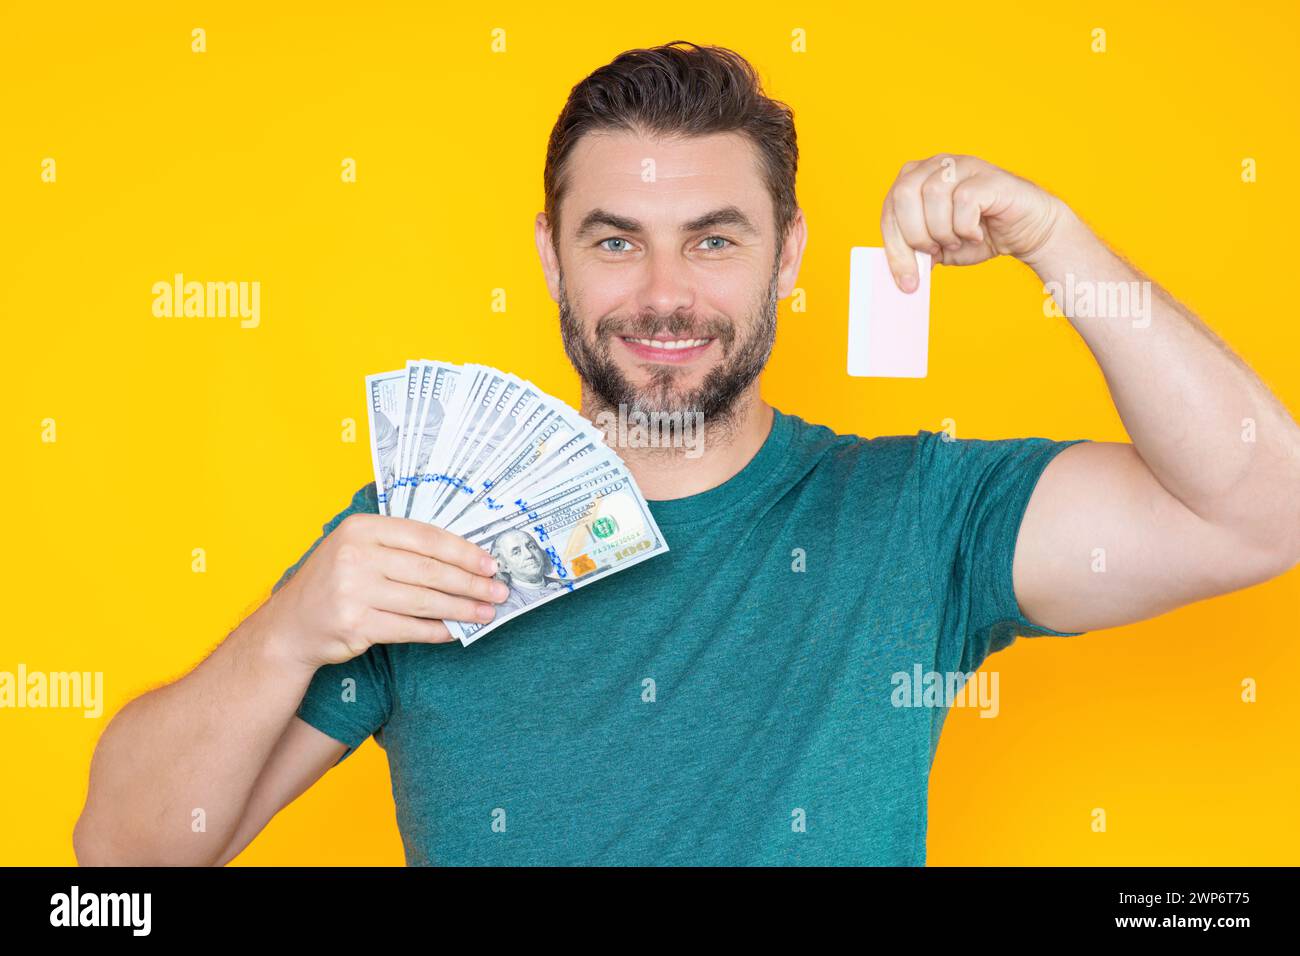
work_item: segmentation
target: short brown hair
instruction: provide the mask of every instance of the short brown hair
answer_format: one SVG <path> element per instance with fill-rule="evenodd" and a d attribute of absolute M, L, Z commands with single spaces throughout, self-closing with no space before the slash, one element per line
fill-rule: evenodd
<path fill-rule="evenodd" d="M 730 49 L 678 40 L 654 48 L 627 50 L 574 86 L 550 134 L 544 174 L 545 211 L 551 224 L 553 243 L 558 241 L 559 224 L 558 209 L 567 188 L 565 164 L 576 143 L 586 133 L 599 130 L 621 130 L 658 135 L 700 135 L 737 131 L 748 137 L 760 154 L 766 181 L 774 205 L 777 248 L 781 249 L 786 231 L 797 213 L 795 186 L 798 152 L 792 109 L 764 95 L 758 74 L 748 61 Z"/>

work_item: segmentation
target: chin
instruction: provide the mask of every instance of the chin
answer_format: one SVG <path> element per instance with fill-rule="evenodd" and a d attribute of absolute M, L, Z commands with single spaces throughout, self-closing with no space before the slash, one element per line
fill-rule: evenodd
<path fill-rule="evenodd" d="M 717 364 L 716 360 L 704 364 L 697 362 L 688 366 L 659 365 L 654 363 L 634 361 L 629 365 L 620 364 L 620 369 L 628 382 L 640 393 L 664 392 L 678 396 L 684 395 L 700 385 Z"/>
<path fill-rule="evenodd" d="M 702 383 L 708 370 L 688 375 L 675 375 L 670 385 L 653 377 L 629 378 L 633 393 L 637 398 L 645 401 L 660 400 L 679 402 L 691 396 Z"/>
<path fill-rule="evenodd" d="M 694 392 L 690 389 L 677 389 L 663 390 L 647 386 L 637 390 L 630 405 L 646 411 L 688 411 L 692 409 Z"/>

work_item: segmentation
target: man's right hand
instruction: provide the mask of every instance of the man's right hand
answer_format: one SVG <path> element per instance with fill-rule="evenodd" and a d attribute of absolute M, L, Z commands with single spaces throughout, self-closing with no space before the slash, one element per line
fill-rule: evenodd
<path fill-rule="evenodd" d="M 495 606 L 509 594 L 506 585 L 494 578 L 496 563 L 487 551 L 446 530 L 406 518 L 368 514 L 349 515 L 319 545 L 268 605 L 273 630 L 286 653 L 312 667 L 351 660 L 376 643 L 442 643 L 454 640 L 443 620 L 489 623 L 495 617 Z"/>

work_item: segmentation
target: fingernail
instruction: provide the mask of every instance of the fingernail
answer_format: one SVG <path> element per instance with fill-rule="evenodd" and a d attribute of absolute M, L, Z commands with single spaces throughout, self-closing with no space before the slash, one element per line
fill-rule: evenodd
<path fill-rule="evenodd" d="M 499 581 L 495 582 L 491 590 L 494 597 L 498 602 L 503 601 L 507 598 L 509 591 L 505 584 Z"/>
<path fill-rule="evenodd" d="M 478 617 L 485 622 L 488 622 L 494 619 L 495 615 L 495 609 L 490 605 L 482 604 L 478 606 Z"/>
<path fill-rule="evenodd" d="M 480 564 L 485 574 L 493 574 L 497 573 L 497 562 L 492 557 L 484 555 L 481 559 Z"/>
<path fill-rule="evenodd" d="M 916 276 L 910 273 L 903 275 L 901 282 L 901 286 L 904 291 L 910 293 L 916 289 L 918 281 Z"/>

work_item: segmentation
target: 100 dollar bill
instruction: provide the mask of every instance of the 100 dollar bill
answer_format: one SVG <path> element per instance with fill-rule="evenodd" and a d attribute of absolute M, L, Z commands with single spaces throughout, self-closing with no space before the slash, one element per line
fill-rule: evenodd
<path fill-rule="evenodd" d="M 510 589 L 505 601 L 496 605 L 496 619 L 488 623 L 444 621 L 453 635 L 466 646 L 514 617 L 616 571 L 668 551 L 668 546 L 645 501 L 625 468 L 620 464 L 573 487 L 552 491 L 540 500 L 517 499 L 507 513 L 462 535 L 468 540 L 492 553 L 498 564 L 498 576 Z"/>

